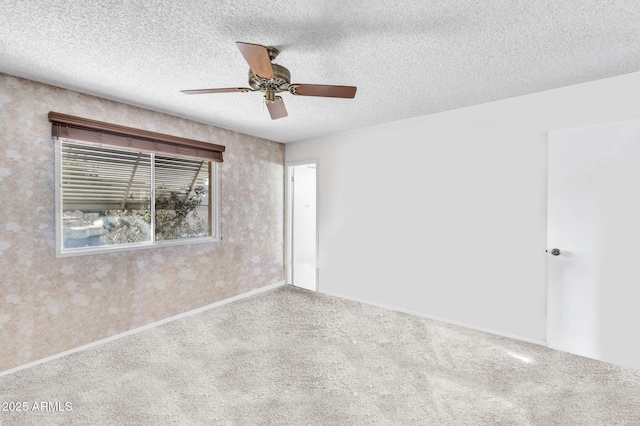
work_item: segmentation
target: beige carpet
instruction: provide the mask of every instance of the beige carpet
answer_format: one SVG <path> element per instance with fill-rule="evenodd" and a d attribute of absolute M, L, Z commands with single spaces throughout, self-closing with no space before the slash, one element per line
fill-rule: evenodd
<path fill-rule="evenodd" d="M 290 287 L 284 286 L 37 366 L 0 377 L 0 402 L 26 402 L 28 411 L 0 411 L 1 425 L 557 425 L 640 425 L 640 372 L 547 349 L 539 346 Z"/>

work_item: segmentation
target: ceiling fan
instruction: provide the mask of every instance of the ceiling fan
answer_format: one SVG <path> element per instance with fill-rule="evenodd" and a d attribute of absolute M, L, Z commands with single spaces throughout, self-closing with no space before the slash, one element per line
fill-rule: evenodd
<path fill-rule="evenodd" d="M 290 84 L 290 73 L 285 67 L 271 62 L 280 54 L 278 49 L 250 43 L 236 42 L 237 47 L 250 67 L 248 81 L 250 88 L 225 88 L 185 90 L 180 91 L 186 94 L 199 94 L 258 91 L 263 92 L 266 105 L 273 120 L 288 116 L 282 97 L 274 95 L 280 92 L 287 91 L 294 95 L 342 98 L 354 98 L 357 88 L 353 86 L 342 86 L 307 84 Z"/>

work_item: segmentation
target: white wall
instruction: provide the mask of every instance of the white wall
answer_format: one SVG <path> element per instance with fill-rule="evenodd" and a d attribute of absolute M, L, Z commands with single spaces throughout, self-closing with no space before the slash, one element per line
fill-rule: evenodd
<path fill-rule="evenodd" d="M 286 162 L 319 158 L 319 263 L 321 291 L 364 300 L 540 343 L 546 342 L 546 303 L 547 261 L 546 252 L 547 132 L 552 129 L 581 126 L 640 117 L 640 72 L 622 76 L 342 133 L 286 145 Z"/>

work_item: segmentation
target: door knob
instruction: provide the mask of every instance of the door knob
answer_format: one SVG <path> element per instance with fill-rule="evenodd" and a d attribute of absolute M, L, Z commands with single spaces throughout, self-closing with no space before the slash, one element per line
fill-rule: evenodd
<path fill-rule="evenodd" d="M 561 253 L 560 249 L 556 248 L 554 248 L 549 251 L 548 249 L 547 252 L 549 252 L 553 255 L 555 256 L 559 256 Z"/>

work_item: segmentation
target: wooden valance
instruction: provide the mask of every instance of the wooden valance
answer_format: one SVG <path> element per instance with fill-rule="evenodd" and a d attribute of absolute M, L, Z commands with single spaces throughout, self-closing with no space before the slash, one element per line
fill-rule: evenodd
<path fill-rule="evenodd" d="M 169 155 L 174 155 L 207 161 L 222 162 L 225 146 L 158 133 L 74 116 L 49 111 L 48 118 L 52 125 L 52 135 L 57 138 L 75 140 L 101 146 L 107 145 L 141 151 Z"/>

